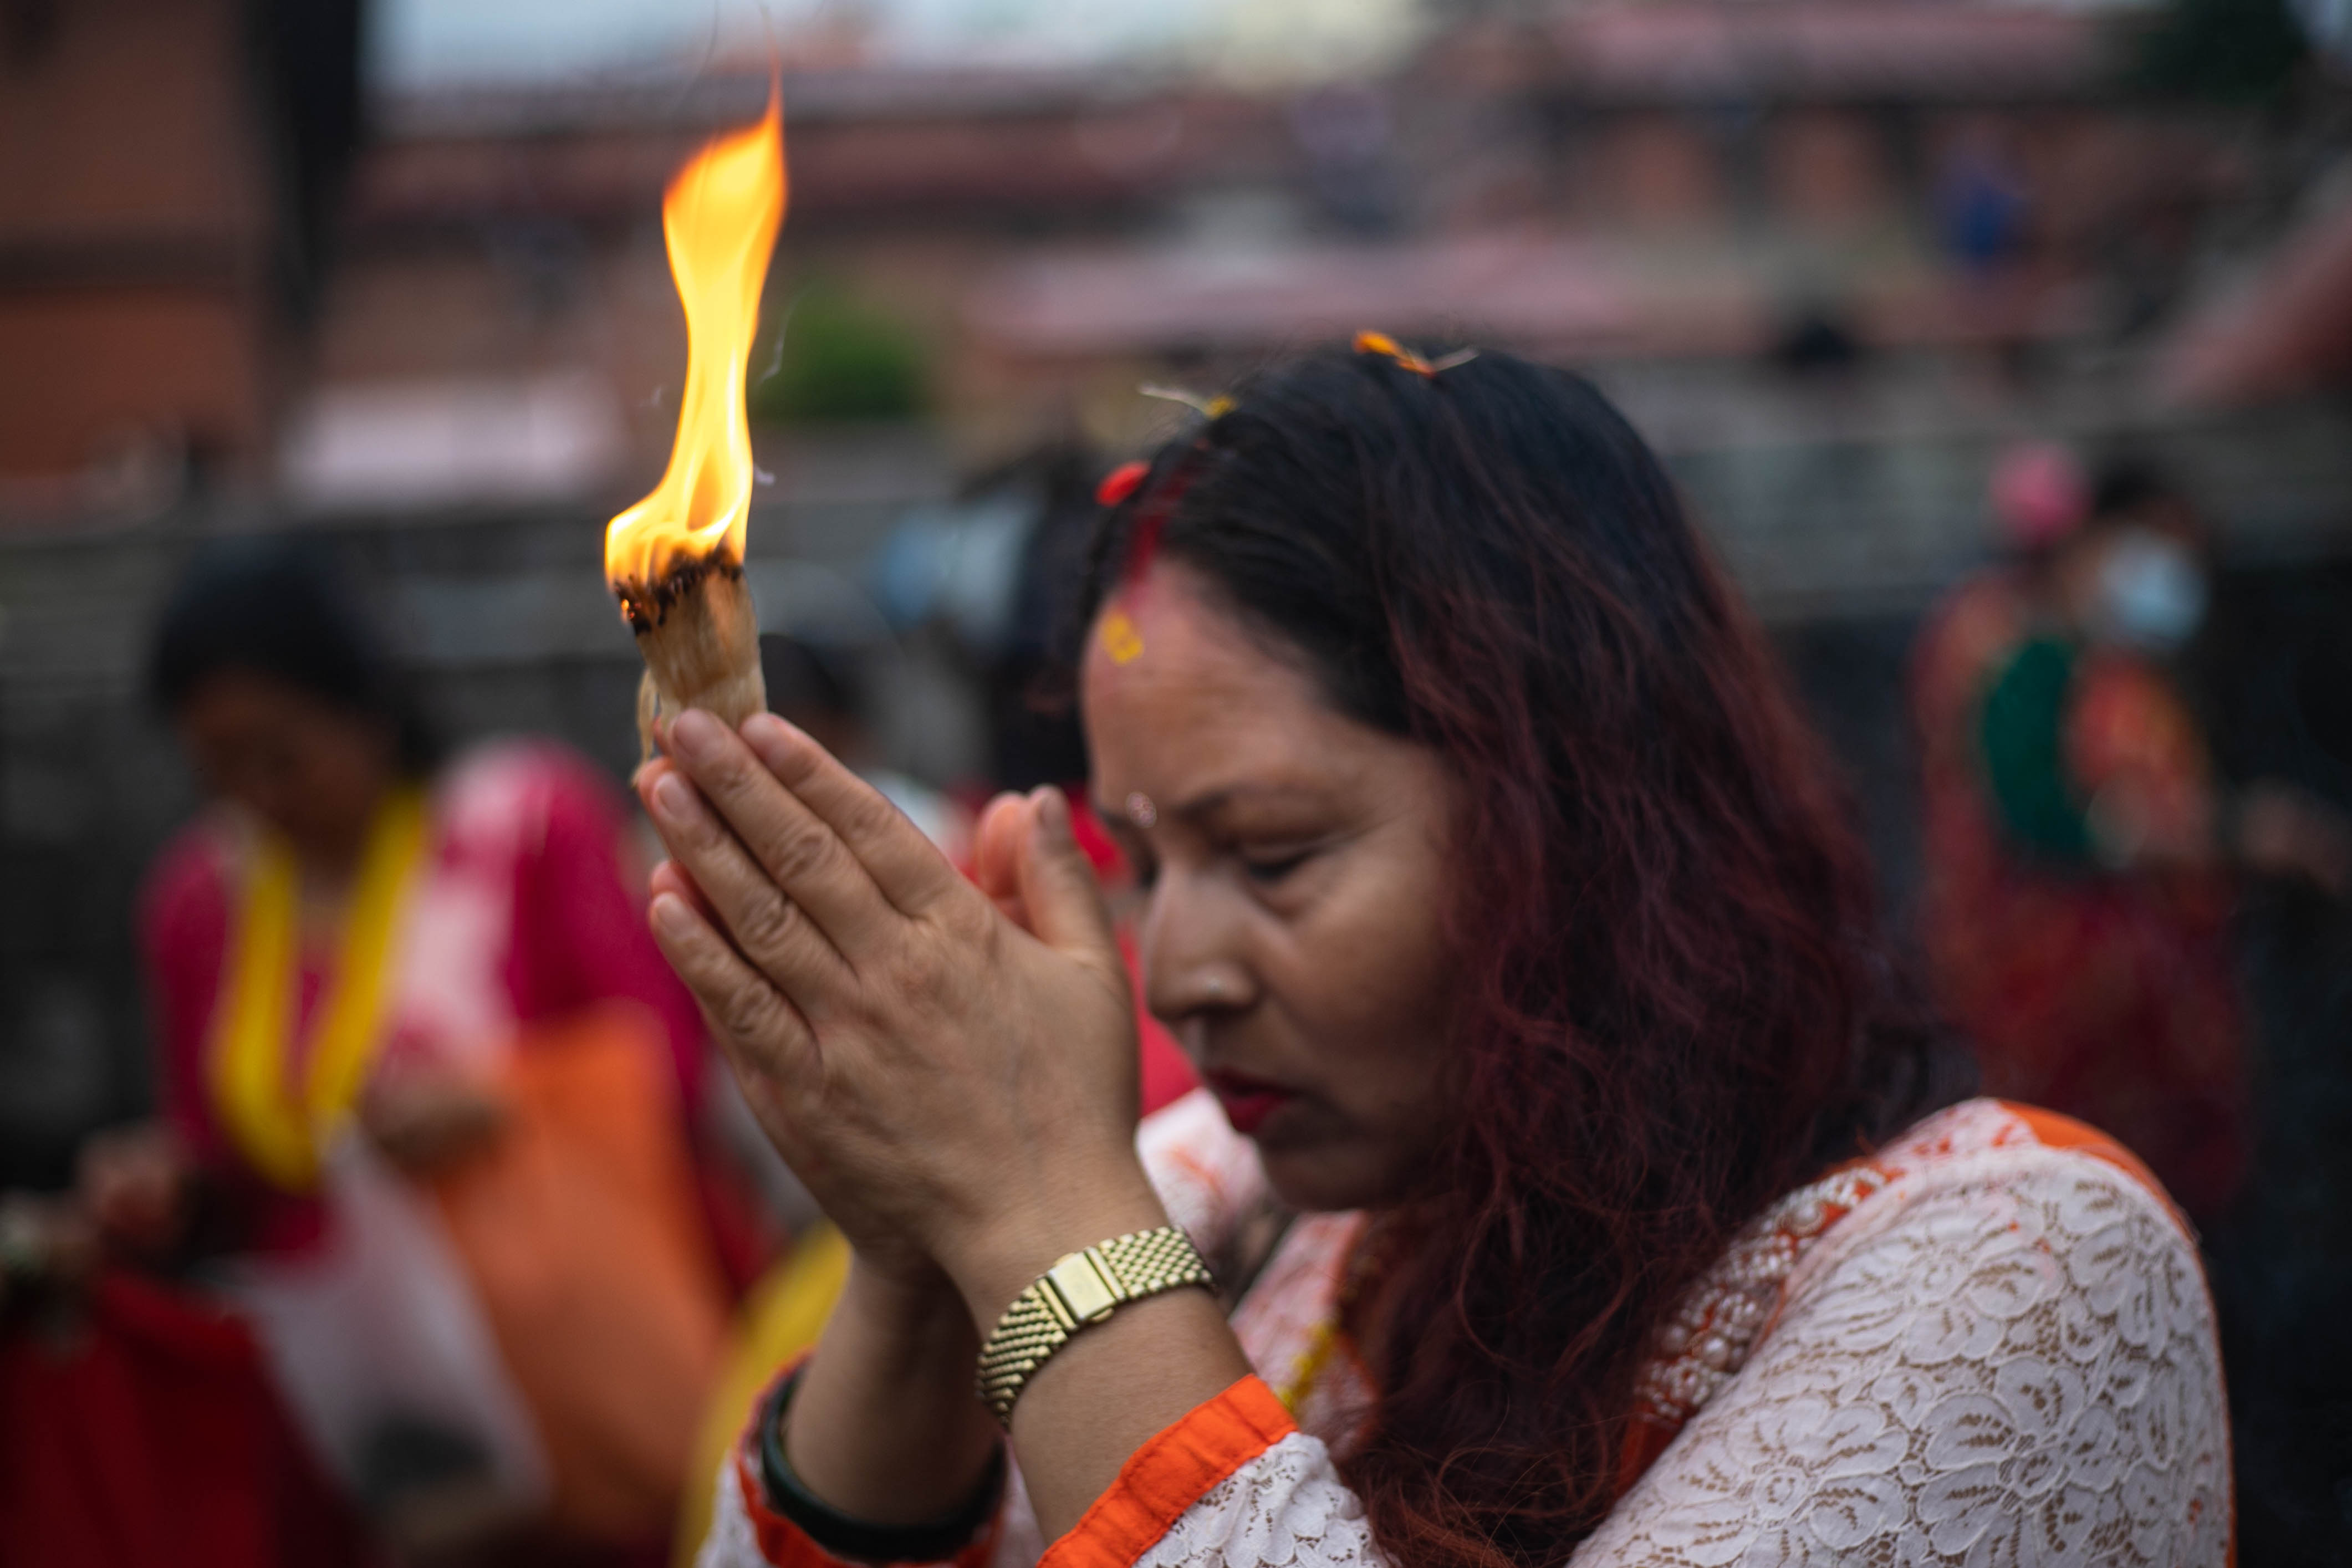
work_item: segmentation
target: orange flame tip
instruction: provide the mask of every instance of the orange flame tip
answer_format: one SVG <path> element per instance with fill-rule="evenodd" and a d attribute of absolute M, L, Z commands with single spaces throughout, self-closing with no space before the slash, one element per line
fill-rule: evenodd
<path fill-rule="evenodd" d="M 745 403 L 746 374 L 758 325 L 760 295 L 788 201 L 779 92 L 772 85 L 766 112 L 758 124 L 712 141 L 677 172 L 666 190 L 663 211 L 667 251 L 688 324 L 688 364 L 674 445 L 667 468 L 652 493 L 612 520 L 605 538 L 605 575 L 614 589 L 650 592 L 669 576 L 713 563 L 740 566 L 754 475 Z"/>

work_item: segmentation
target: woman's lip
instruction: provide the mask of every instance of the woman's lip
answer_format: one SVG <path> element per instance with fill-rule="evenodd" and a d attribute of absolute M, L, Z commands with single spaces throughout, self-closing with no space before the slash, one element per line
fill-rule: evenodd
<path fill-rule="evenodd" d="M 1253 1134 L 1267 1119 L 1297 1097 L 1297 1092 L 1268 1082 L 1226 1072 L 1212 1072 L 1203 1076 L 1235 1131 L 1245 1135 Z"/>

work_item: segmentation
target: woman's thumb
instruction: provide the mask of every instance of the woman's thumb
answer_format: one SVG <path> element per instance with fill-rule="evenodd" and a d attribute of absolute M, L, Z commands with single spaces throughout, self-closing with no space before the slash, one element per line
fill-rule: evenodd
<path fill-rule="evenodd" d="M 1068 803 L 1059 789 L 1047 785 L 1031 793 L 1031 820 L 1018 860 L 1019 890 L 1034 934 L 1050 946 L 1067 951 L 1116 953 L 1117 944 L 1108 909 L 1088 859 L 1075 839 Z"/>

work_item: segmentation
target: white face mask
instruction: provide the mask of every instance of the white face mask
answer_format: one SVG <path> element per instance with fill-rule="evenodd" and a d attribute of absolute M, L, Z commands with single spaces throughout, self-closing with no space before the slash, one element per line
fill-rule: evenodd
<path fill-rule="evenodd" d="M 2207 581 L 2194 557 L 2182 544 L 2164 535 L 2134 528 L 2115 538 L 2099 563 L 2090 629 L 2098 638 L 2156 655 L 2176 650 L 2194 633 L 2205 616 L 2209 595 Z"/>

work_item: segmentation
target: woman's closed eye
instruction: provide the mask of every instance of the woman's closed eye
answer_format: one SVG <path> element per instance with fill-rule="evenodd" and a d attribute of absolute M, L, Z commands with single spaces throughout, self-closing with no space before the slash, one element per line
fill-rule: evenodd
<path fill-rule="evenodd" d="M 1242 852 L 1239 858 L 1246 874 L 1255 883 L 1269 886 L 1280 883 L 1313 858 L 1318 852 L 1314 847 L 1305 849 L 1288 848 L 1276 851 Z"/>

